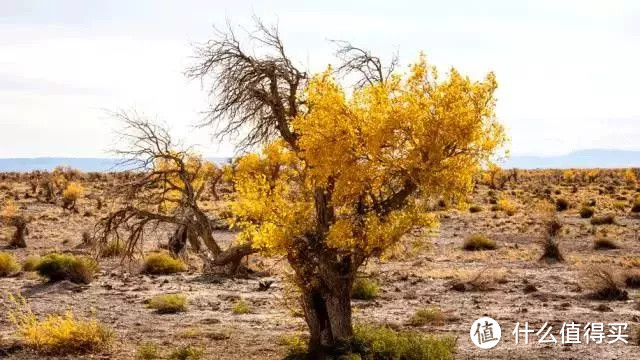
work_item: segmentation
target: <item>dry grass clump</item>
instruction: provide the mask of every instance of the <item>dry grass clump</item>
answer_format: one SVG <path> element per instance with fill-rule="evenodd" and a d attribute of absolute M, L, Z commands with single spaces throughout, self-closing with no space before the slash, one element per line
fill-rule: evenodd
<path fill-rule="evenodd" d="M 617 300 L 624 301 L 628 300 L 628 293 L 622 289 L 621 289 L 619 277 L 615 270 L 604 267 L 592 267 L 585 275 L 585 282 L 587 287 L 593 291 L 588 296 L 593 299 L 600 300 Z"/>
<path fill-rule="evenodd" d="M 243 299 L 239 299 L 233 304 L 232 309 L 232 313 L 238 315 L 247 314 L 250 312 L 250 308 L 248 303 Z"/>
<path fill-rule="evenodd" d="M 582 206 L 579 212 L 581 218 L 590 218 L 594 215 L 595 211 L 596 210 L 592 207 L 588 206 Z"/>
<path fill-rule="evenodd" d="M 203 355 L 203 351 L 201 348 L 191 345 L 184 346 L 180 346 L 176 348 L 168 355 L 168 359 L 173 360 L 197 360 L 202 359 Z"/>
<path fill-rule="evenodd" d="M 502 199 L 497 202 L 497 209 L 503 211 L 509 216 L 511 216 L 515 214 L 517 210 L 517 208 L 515 204 L 507 199 Z"/>
<path fill-rule="evenodd" d="M 39 256 L 29 256 L 23 261 L 22 266 L 22 270 L 28 272 L 36 271 L 36 267 L 40 262 L 42 258 Z"/>
<path fill-rule="evenodd" d="M 566 199 L 562 198 L 558 198 L 555 203 L 557 212 L 558 211 L 564 211 L 568 209 L 569 207 L 569 203 Z"/>
<path fill-rule="evenodd" d="M 151 342 L 143 342 L 137 347 L 136 354 L 136 358 L 142 360 L 152 360 L 159 359 L 161 355 L 157 345 Z"/>
<path fill-rule="evenodd" d="M 594 250 L 607 250 L 618 249 L 619 247 L 612 239 L 601 237 L 603 238 L 598 238 L 594 240 L 594 244 L 593 246 Z"/>
<path fill-rule="evenodd" d="M 333 349 L 329 349 L 330 353 L 328 358 L 349 360 L 370 359 L 387 359 L 410 360 L 426 359 L 453 360 L 458 338 L 454 336 L 437 336 L 414 331 L 398 331 L 384 325 L 369 325 L 355 324 L 354 329 L 354 338 L 349 342 L 341 344 Z M 282 342 L 288 348 L 285 360 L 301 360 L 309 358 L 307 341 L 298 337 L 293 341 Z"/>
<path fill-rule="evenodd" d="M 12 254 L 7 252 L 0 252 L 0 277 L 4 277 L 12 275 L 16 273 L 21 269 L 19 265 Z"/>
<path fill-rule="evenodd" d="M 492 250 L 497 248 L 496 242 L 485 235 L 481 234 L 474 234 L 465 238 L 463 246 L 463 250 L 473 251 L 488 250 Z"/>
<path fill-rule="evenodd" d="M 171 274 L 186 271 L 186 266 L 182 260 L 171 257 L 168 253 L 162 252 L 158 252 L 149 255 L 145 257 L 142 272 L 148 274 L 154 274 L 158 275 L 163 274 Z"/>
<path fill-rule="evenodd" d="M 414 326 L 423 326 L 431 324 L 434 325 L 440 325 L 444 324 L 445 316 L 441 309 L 435 306 L 419 308 L 411 317 L 407 322 L 407 325 Z"/>
<path fill-rule="evenodd" d="M 35 270 L 41 275 L 53 282 L 57 281 L 68 280 L 74 283 L 78 283 L 89 284 L 92 280 L 99 267 L 97 263 L 92 259 L 66 254 L 52 253 L 41 258 L 35 266 Z"/>
<path fill-rule="evenodd" d="M 591 218 L 591 221 L 590 221 L 592 225 L 610 225 L 615 224 L 615 216 L 611 215 L 606 215 L 602 216 L 599 216 Z"/>
<path fill-rule="evenodd" d="M 560 249 L 557 237 L 561 230 L 563 225 L 559 218 L 557 216 L 553 216 L 545 223 L 545 232 L 546 232 L 544 240 L 542 241 L 543 253 L 540 258 L 548 263 L 560 262 L 564 262 L 564 257 Z"/>
<path fill-rule="evenodd" d="M 476 291 L 490 291 L 495 290 L 495 284 L 506 282 L 506 278 L 507 272 L 503 269 L 483 269 L 473 273 L 464 274 L 450 283 L 451 289 L 459 292 Z"/>
<path fill-rule="evenodd" d="M 115 240 L 111 240 L 106 244 L 99 248 L 99 255 L 102 257 L 113 257 L 122 256 L 125 252 L 125 247 L 123 243 L 119 241 Z"/>
<path fill-rule="evenodd" d="M 638 213 L 640 213 L 640 198 L 636 198 L 633 203 L 632 205 L 631 212 Z"/>
<path fill-rule="evenodd" d="M 155 310 L 161 314 L 165 314 L 183 312 L 187 310 L 187 300 L 186 296 L 178 294 L 166 294 L 164 295 L 158 295 L 151 298 L 148 304 L 148 307 Z"/>
<path fill-rule="evenodd" d="M 483 208 L 479 205 L 471 205 L 469 208 L 469 212 L 473 213 L 477 213 L 483 211 Z"/>
<path fill-rule="evenodd" d="M 351 295 L 353 299 L 364 300 L 372 300 L 377 296 L 379 292 L 379 288 L 378 284 L 374 281 L 368 278 L 357 278 L 354 282 L 352 288 Z"/>
<path fill-rule="evenodd" d="M 9 318 L 16 328 L 18 334 L 25 346 L 42 354 L 66 355 L 73 354 L 82 354 L 100 352 L 107 349 L 112 342 L 115 333 L 95 319 L 86 321 L 77 319 L 70 310 L 63 315 L 47 315 L 44 320 L 39 320 L 24 299 L 10 297 L 10 302 L 14 305 L 14 309 L 9 312 Z"/>
<path fill-rule="evenodd" d="M 84 189 L 80 183 L 74 182 L 70 182 L 67 186 L 63 192 L 62 196 L 63 206 L 66 209 L 75 209 L 77 201 L 82 194 L 84 193 Z"/>
<path fill-rule="evenodd" d="M 629 288 L 640 288 L 640 272 L 634 272 L 636 273 L 627 274 L 625 277 L 625 285 Z"/>

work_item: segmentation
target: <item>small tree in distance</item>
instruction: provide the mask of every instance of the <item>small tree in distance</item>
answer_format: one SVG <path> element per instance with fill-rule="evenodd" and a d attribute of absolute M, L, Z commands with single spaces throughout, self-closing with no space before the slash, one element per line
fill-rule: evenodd
<path fill-rule="evenodd" d="M 235 172 L 237 199 L 231 206 L 242 241 L 265 253 L 284 255 L 295 272 L 295 280 L 301 291 L 301 303 L 310 332 L 310 352 L 313 358 L 323 358 L 328 350 L 349 340 L 353 335 L 351 312 L 351 289 L 357 271 L 368 259 L 381 256 L 413 228 L 434 226 L 438 221 L 426 210 L 425 200 L 442 197 L 462 199 L 472 187 L 472 177 L 504 142 L 503 128 L 494 117 L 496 80 L 491 72 L 483 81 L 475 82 L 453 70 L 442 80 L 422 55 L 405 76 L 391 71 L 385 76 L 379 59 L 360 49 L 342 44 L 341 58 L 349 60 L 349 66 L 338 68 L 360 73 L 363 79 L 349 95 L 336 79 L 331 68 L 310 78 L 287 57 L 277 31 L 258 22 L 258 32 L 251 36 L 272 51 L 262 57 L 245 53 L 230 30 L 197 50 L 201 61 L 187 73 L 195 78 L 213 77 L 212 95 L 216 99 L 212 106 L 210 122 L 224 121 L 222 135 L 244 128 L 248 134 L 242 145 L 263 145 L 262 151 L 239 158 Z"/>

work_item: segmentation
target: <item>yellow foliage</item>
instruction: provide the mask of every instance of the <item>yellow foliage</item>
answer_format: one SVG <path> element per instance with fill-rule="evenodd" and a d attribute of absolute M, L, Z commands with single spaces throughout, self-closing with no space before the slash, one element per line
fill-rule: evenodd
<path fill-rule="evenodd" d="M 637 179 L 636 174 L 634 170 L 629 168 L 630 169 L 626 169 L 624 174 L 625 182 L 630 186 L 635 186 L 637 183 Z"/>
<path fill-rule="evenodd" d="M 562 175 L 564 180 L 570 182 L 575 180 L 576 176 L 576 172 L 573 170 L 565 170 Z"/>
<path fill-rule="evenodd" d="M 84 189 L 80 183 L 74 182 L 70 182 L 67 186 L 63 192 L 63 199 L 71 203 L 77 201 L 78 198 L 84 193 Z"/>
<path fill-rule="evenodd" d="M 94 319 L 87 321 L 77 320 L 72 312 L 68 311 L 63 315 L 47 315 L 44 320 L 39 320 L 33 312 L 24 298 L 17 298 L 10 295 L 9 299 L 15 309 L 9 312 L 9 318 L 17 330 L 17 335 L 23 339 L 25 345 L 41 353 L 52 354 L 61 354 L 84 353 L 100 351 L 106 348 L 111 344 L 113 337 L 113 332 Z"/>
<path fill-rule="evenodd" d="M 231 205 L 235 226 L 240 229 L 240 240 L 250 240 L 254 247 L 266 252 L 295 254 L 293 249 L 299 240 L 318 233 L 316 208 L 318 196 L 329 196 L 332 219 L 321 241 L 330 248 L 343 253 L 359 252 L 367 256 L 382 254 L 415 226 L 431 227 L 438 223 L 432 213 L 427 212 L 426 201 L 441 198 L 464 199 L 472 187 L 473 176 L 505 142 L 503 127 L 496 121 L 494 111 L 497 82 L 492 72 L 482 81 L 472 81 L 452 68 L 447 79 L 439 80 L 436 70 L 421 56 L 407 76 L 392 75 L 385 83 L 371 84 L 355 90 L 349 96 L 333 77 L 331 68 L 311 78 L 304 93 L 307 109 L 292 120 L 291 126 L 297 135 L 295 147 L 281 139 L 267 144 L 260 154 L 250 154 L 238 159 L 234 180 L 238 197 Z M 414 196 L 408 196 L 399 204 L 389 205 L 402 189 L 409 189 Z"/>
<path fill-rule="evenodd" d="M 177 155 L 175 156 L 182 159 L 186 172 L 181 172 L 180 164 L 172 158 L 158 158 L 153 165 L 156 172 L 165 174 L 163 180 L 159 185 L 158 191 L 162 191 L 164 200 L 160 205 L 161 212 L 169 212 L 175 209 L 183 199 L 186 190 L 199 195 L 204 189 L 208 179 L 216 170 L 216 166 L 211 162 L 205 160 L 199 156 L 195 155 L 189 155 L 185 156 Z M 187 178 L 180 177 L 181 174 Z"/>
<path fill-rule="evenodd" d="M 9 218 L 14 216 L 18 214 L 18 209 L 14 201 L 10 199 L 7 199 L 4 204 L 1 211 L 0 212 L 0 217 L 5 217 Z"/>

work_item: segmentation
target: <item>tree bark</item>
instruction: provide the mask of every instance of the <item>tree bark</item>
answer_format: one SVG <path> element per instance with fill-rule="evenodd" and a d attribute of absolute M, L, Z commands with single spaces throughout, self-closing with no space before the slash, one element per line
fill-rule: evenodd
<path fill-rule="evenodd" d="M 302 305 L 304 312 L 306 321 L 310 330 L 309 359 L 328 359 L 337 345 L 346 343 L 353 337 L 351 299 L 351 282 L 347 280 L 341 280 L 337 282 L 329 285 L 328 291 L 305 291 L 302 295 Z"/>

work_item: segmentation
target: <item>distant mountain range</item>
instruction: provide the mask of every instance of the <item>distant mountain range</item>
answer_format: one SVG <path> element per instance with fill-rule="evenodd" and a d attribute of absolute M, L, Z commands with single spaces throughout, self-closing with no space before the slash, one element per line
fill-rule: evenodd
<path fill-rule="evenodd" d="M 110 158 L 81 158 L 59 157 L 40 157 L 38 158 L 0 158 L 0 172 L 24 172 L 38 170 L 51 170 L 58 166 L 67 166 L 87 172 L 98 172 L 126 170 L 126 168 L 119 165 L 118 159 Z M 230 158 L 211 157 L 207 159 L 215 163 L 224 163 L 230 161 Z"/>
<path fill-rule="evenodd" d="M 567 155 L 553 156 L 513 156 L 502 163 L 501 167 L 508 168 L 534 169 L 539 168 L 611 168 L 640 167 L 640 151 L 608 150 L 596 149 L 571 152 Z M 117 166 L 119 160 L 111 158 L 75 158 L 53 157 L 42 157 L 40 158 L 0 158 L 0 172 L 16 171 L 21 172 L 37 170 L 51 170 L 57 166 L 63 165 L 89 172 L 114 171 L 123 170 Z M 231 158 L 212 157 L 207 159 L 216 163 L 224 163 L 229 162 Z"/>

